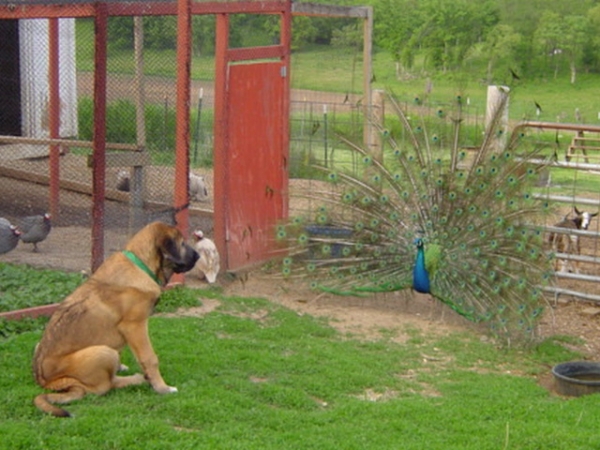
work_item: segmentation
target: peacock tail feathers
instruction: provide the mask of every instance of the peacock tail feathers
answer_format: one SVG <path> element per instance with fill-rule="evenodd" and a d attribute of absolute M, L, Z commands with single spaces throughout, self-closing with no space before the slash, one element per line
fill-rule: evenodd
<path fill-rule="evenodd" d="M 511 340 L 535 335 L 535 322 L 543 310 L 544 300 L 542 287 L 553 279 L 549 258 L 543 249 L 543 232 L 534 224 L 549 207 L 533 195 L 540 165 L 531 164 L 532 159 L 540 160 L 536 149 L 517 151 L 517 141 L 499 145 L 499 112 L 495 114 L 479 148 L 469 153 L 457 146 L 462 117 L 455 117 L 455 139 L 450 149 L 432 145 L 425 126 L 413 126 L 392 95 L 387 99 L 404 127 L 410 145 L 400 144 L 388 130 L 379 130 L 385 146 L 385 163 L 377 159 L 367 150 L 348 139 L 340 138 L 357 155 L 361 165 L 357 171 L 335 171 L 322 167 L 328 186 L 306 193 L 319 206 L 278 226 L 277 237 L 287 250 L 282 269 L 285 277 L 304 279 L 316 290 L 341 295 L 361 295 L 415 288 L 419 272 L 427 275 L 428 290 L 431 295 L 461 315 L 475 322 L 486 322 L 495 335 Z"/>

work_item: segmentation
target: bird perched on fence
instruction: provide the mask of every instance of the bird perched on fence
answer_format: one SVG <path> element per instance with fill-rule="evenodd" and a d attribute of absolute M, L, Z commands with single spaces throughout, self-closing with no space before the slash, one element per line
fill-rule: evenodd
<path fill-rule="evenodd" d="M 29 216 L 21 219 L 19 223 L 19 228 L 22 234 L 20 236 L 21 241 L 25 243 L 33 243 L 33 252 L 38 252 L 37 244 L 45 240 L 51 231 L 51 217 L 49 213 L 46 213 L 42 215 Z"/>
<path fill-rule="evenodd" d="M 200 276 L 204 276 L 208 282 L 212 284 L 215 282 L 220 269 L 220 256 L 216 246 L 213 241 L 208 238 L 204 237 L 204 233 L 200 230 L 196 230 L 193 234 L 196 241 L 194 247 L 200 257 L 196 264 L 196 269 L 199 273 Z"/>
<path fill-rule="evenodd" d="M 398 142 L 388 130 L 379 129 L 386 148 L 386 164 L 372 157 L 371 153 L 347 139 L 341 138 L 359 157 L 363 166 L 353 171 L 333 171 L 321 168 L 330 184 L 305 194 L 316 207 L 307 213 L 292 218 L 277 227 L 277 237 L 285 252 L 282 270 L 287 278 L 304 278 L 318 291 L 344 295 L 356 295 L 410 289 L 429 294 L 463 316 L 475 322 L 487 322 L 495 335 L 510 341 L 535 335 L 535 323 L 543 309 L 542 286 L 551 281 L 552 273 L 549 258 L 543 250 L 543 232 L 532 223 L 549 207 L 531 193 L 540 169 L 531 160 L 541 161 L 535 149 L 516 152 L 516 141 L 501 146 L 499 122 L 506 99 L 497 105 L 480 147 L 469 155 L 457 145 L 461 121 L 460 108 L 450 113 L 455 127 L 447 149 L 433 144 L 424 124 L 412 124 L 392 95 L 387 97 L 398 117 L 409 144 Z"/>
<path fill-rule="evenodd" d="M 8 253 L 16 247 L 19 241 L 19 237 L 21 233 L 16 226 L 11 224 L 8 220 L 4 218 L 0 218 L 0 254 Z"/>

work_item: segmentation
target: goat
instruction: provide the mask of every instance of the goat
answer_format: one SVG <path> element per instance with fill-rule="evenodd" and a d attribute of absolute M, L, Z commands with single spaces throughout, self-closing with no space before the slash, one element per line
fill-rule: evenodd
<path fill-rule="evenodd" d="M 580 255 L 581 251 L 579 236 L 575 234 L 567 234 L 551 232 L 548 241 L 555 253 L 564 253 Z M 559 222 L 553 225 L 554 227 L 563 228 L 569 230 L 586 230 L 588 229 L 592 219 L 598 215 L 598 213 L 590 213 L 586 211 L 580 211 L 574 206 L 575 217 L 569 219 L 568 214 Z M 560 271 L 565 272 L 567 271 L 572 272 L 569 268 L 570 264 L 567 260 L 561 260 L 560 263 L 561 268 Z M 575 272 L 579 274 L 579 262 L 575 260 L 574 265 Z M 559 261 L 555 260 L 555 271 L 558 267 Z"/>
<path fill-rule="evenodd" d="M 203 176 L 196 175 L 191 172 L 189 174 L 189 186 L 190 196 L 192 200 L 201 201 L 207 200 L 208 195 L 208 191 L 206 185 L 205 180 Z"/>

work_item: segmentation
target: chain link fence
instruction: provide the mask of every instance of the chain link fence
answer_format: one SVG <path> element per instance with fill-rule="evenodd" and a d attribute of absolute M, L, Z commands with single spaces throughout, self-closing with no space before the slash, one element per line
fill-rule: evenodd
<path fill-rule="evenodd" d="M 0 99 L 5 106 L 0 113 L 0 216 L 17 225 L 26 217 L 51 212 L 52 178 L 58 176 L 57 206 L 52 218 L 53 229 L 47 239 L 38 245 L 39 252 L 33 252 L 31 246 L 20 243 L 16 249 L 1 256 L 4 261 L 71 270 L 90 270 L 93 173 L 91 161 L 94 132 L 94 20 L 90 18 L 60 18 L 54 36 L 48 19 L 0 19 Z M 106 256 L 119 249 L 140 226 L 153 220 L 173 221 L 176 102 L 176 57 L 177 17 L 160 16 L 109 17 L 106 104 L 106 163 L 104 221 L 104 251 Z M 292 56 L 292 128 L 290 156 L 291 178 L 303 177 L 316 157 L 337 158 L 339 144 L 334 141 L 332 131 L 361 129 L 363 73 L 362 63 L 357 64 L 360 49 L 336 67 L 344 76 L 345 93 L 295 89 L 295 70 L 302 71 L 302 59 Z M 213 140 L 215 63 L 214 58 L 215 16 L 208 14 L 192 16 L 192 31 L 190 176 L 196 178 L 191 184 L 190 229 L 200 228 L 210 237 L 213 230 Z M 263 18 L 233 15 L 231 20 L 246 24 L 244 28 L 233 26 L 230 45 L 242 47 L 273 45 L 273 33 L 265 33 Z M 54 75 L 59 87 L 60 112 L 50 110 L 52 51 L 58 51 L 58 73 Z M 362 29 L 362 19 L 350 19 L 357 29 Z M 324 18 L 302 17 L 306 21 L 316 23 Z M 53 147 L 48 140 L 51 136 L 60 140 Z M 60 155 L 53 164 L 52 151 Z"/>

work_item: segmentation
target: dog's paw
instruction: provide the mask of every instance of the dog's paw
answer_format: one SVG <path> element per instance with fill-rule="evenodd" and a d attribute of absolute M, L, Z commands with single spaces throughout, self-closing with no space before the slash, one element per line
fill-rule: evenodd
<path fill-rule="evenodd" d="M 123 372 L 129 370 L 129 367 L 127 365 L 121 364 L 120 365 L 118 369 L 118 372 Z"/>
<path fill-rule="evenodd" d="M 155 391 L 161 394 L 165 394 L 174 393 L 178 392 L 178 389 L 175 387 L 174 387 L 166 385 L 158 387 L 157 388 L 156 386 Z"/>

